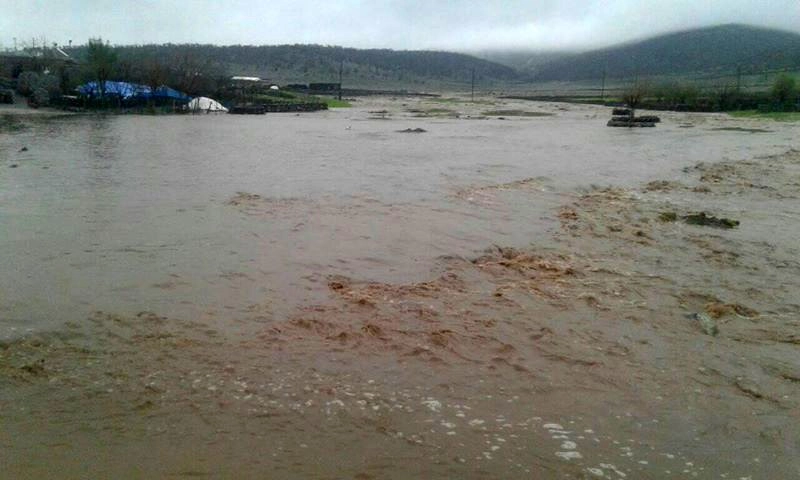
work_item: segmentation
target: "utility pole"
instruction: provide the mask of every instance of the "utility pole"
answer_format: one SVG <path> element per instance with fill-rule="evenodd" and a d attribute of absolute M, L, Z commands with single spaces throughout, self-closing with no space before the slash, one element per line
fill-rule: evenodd
<path fill-rule="evenodd" d="M 737 93 L 739 93 L 741 89 L 741 65 L 737 65 Z"/>
<path fill-rule="evenodd" d="M 605 103 L 604 102 L 604 100 L 605 86 L 607 73 L 607 69 L 604 65 L 602 80 L 601 93 L 601 102 Z"/>
<path fill-rule="evenodd" d="M 343 60 L 340 61 L 339 76 L 339 80 L 338 99 L 342 101 L 342 87 L 343 67 Z"/>
<path fill-rule="evenodd" d="M 601 102 L 605 103 L 604 102 L 605 87 L 608 67 L 608 55 L 606 54 L 604 61 L 604 62 L 601 91 Z"/>
<path fill-rule="evenodd" d="M 472 69 L 471 82 L 471 100 L 474 104 L 474 100 L 475 80 L 475 68 Z"/>

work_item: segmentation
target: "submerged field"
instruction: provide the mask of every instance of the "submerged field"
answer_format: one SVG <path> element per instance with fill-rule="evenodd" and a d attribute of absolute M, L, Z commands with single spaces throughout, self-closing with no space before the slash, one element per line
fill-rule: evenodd
<path fill-rule="evenodd" d="M 800 153 L 795 124 L 700 114 L 665 114 L 656 129 L 606 129 L 610 108 L 494 100 L 383 98 L 356 102 L 348 109 L 301 115 L 23 118 L 0 132 L 0 460 L 8 478 L 488 478 L 792 478 L 800 474 L 800 363 L 798 334 Z"/>

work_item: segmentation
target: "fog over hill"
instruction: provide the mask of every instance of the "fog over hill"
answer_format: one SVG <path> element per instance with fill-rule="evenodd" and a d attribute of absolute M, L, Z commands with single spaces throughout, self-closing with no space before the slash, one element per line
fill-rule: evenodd
<path fill-rule="evenodd" d="M 490 50 L 465 53 L 419 50 L 363 49 L 316 45 L 278 45 L 274 46 L 178 44 L 118 46 L 120 69 L 118 76 L 124 77 L 126 64 L 141 64 L 149 59 L 180 63 L 189 60 L 221 75 L 257 75 L 280 83 L 323 82 L 338 82 L 340 66 L 345 84 L 352 87 L 380 88 L 385 87 L 433 88 L 443 85 L 470 85 L 473 72 L 480 87 L 547 81 L 570 81 L 602 78 L 605 72 L 608 78 L 625 78 L 671 74 L 729 73 L 739 70 L 744 74 L 783 69 L 800 70 L 800 34 L 785 31 L 733 24 L 676 32 L 596 50 L 579 53 L 550 51 L 540 52 Z M 85 47 L 75 47 L 71 51 L 78 59 L 85 55 Z"/>
<path fill-rule="evenodd" d="M 564 56 L 536 68 L 534 78 L 541 81 L 556 80 L 580 80 L 601 78 L 605 72 L 609 78 L 622 78 L 640 75 L 655 75 L 712 72 L 735 72 L 738 68 L 744 73 L 755 73 L 769 69 L 800 69 L 800 34 L 778 30 L 732 24 L 677 32 L 588 52 Z M 526 69 L 521 63 L 517 68 Z"/>
<path fill-rule="evenodd" d="M 187 59 L 206 68 L 211 67 L 220 74 L 239 75 L 257 75 L 280 83 L 303 82 L 338 82 L 340 66 L 344 82 L 349 86 L 374 86 L 407 84 L 411 86 L 420 86 L 429 83 L 454 83 L 469 84 L 474 73 L 477 80 L 484 84 L 516 82 L 528 78 L 517 70 L 508 66 L 460 53 L 436 51 L 399 51 L 387 49 L 361 49 L 314 45 L 288 45 L 266 46 L 233 45 L 225 46 L 187 44 L 181 45 L 168 44 L 160 45 L 117 46 L 121 65 L 128 63 L 140 64 L 150 59 L 158 59 L 169 62 L 185 62 Z M 71 52 L 78 58 L 85 57 L 85 47 L 76 47 Z"/>

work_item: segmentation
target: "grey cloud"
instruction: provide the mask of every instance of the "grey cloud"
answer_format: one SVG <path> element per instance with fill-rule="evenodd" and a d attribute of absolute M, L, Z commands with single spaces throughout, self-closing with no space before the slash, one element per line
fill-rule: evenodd
<path fill-rule="evenodd" d="M 184 1 L 80 0 L 0 0 L 0 42 L 9 47 L 13 37 L 24 39 L 46 36 L 48 41 L 65 43 L 70 39 L 82 44 L 89 37 L 101 36 L 117 44 L 183 42 L 234 44 L 318 43 L 360 47 L 386 47 L 404 49 L 430 49 L 469 50 L 499 48 L 541 50 L 564 49 L 587 49 L 679 29 L 724 23 L 746 23 L 795 30 L 800 29 L 800 3 L 796 0 L 676 0 L 659 2 L 636 0 L 555 0 L 523 1 L 519 0 L 381 1 L 348 0 L 327 2 L 274 0 L 267 2 L 232 0 L 223 2 L 206 0 Z"/>

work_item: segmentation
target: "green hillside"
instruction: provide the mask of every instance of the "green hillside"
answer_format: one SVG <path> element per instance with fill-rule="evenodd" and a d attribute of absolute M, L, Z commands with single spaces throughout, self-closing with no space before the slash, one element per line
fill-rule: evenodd
<path fill-rule="evenodd" d="M 248 46 L 241 45 L 223 46 L 190 44 L 186 45 L 164 45 L 116 46 L 119 57 L 120 76 L 125 75 L 125 64 L 140 65 L 155 59 L 170 65 L 194 64 L 222 75 L 254 75 L 280 83 L 337 82 L 341 64 L 344 83 L 348 86 L 365 88 L 395 86 L 423 87 L 428 84 L 470 84 L 473 70 L 476 78 L 482 85 L 519 81 L 522 77 L 519 72 L 510 67 L 464 54 L 435 51 L 398 51 L 386 49 L 360 49 L 313 45 Z M 78 47 L 71 52 L 79 58 L 85 55 L 84 48 Z"/>
<path fill-rule="evenodd" d="M 755 74 L 766 70 L 793 69 L 800 67 L 800 34 L 776 30 L 740 25 L 724 25 L 667 34 L 640 41 L 564 57 L 537 67 L 534 77 L 536 81 L 576 81 L 602 78 L 605 70 L 608 78 L 627 78 L 631 77 L 696 73 L 728 73 L 740 70 L 742 74 Z"/>

